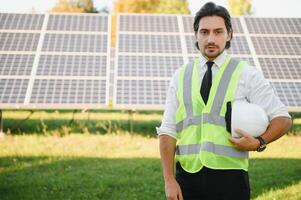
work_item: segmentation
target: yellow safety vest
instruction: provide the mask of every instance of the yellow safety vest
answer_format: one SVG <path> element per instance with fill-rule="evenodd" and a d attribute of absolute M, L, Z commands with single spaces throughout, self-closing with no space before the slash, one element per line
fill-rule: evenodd
<path fill-rule="evenodd" d="M 191 173 L 197 172 L 204 166 L 213 169 L 239 169 L 248 170 L 248 152 L 235 149 L 229 140 L 230 135 L 226 129 L 225 115 L 226 109 L 226 103 L 229 101 L 233 102 L 239 79 L 241 72 L 246 63 L 245 61 L 239 61 L 228 56 L 220 68 L 212 82 L 210 93 L 206 106 L 200 94 L 199 69 L 199 59 L 182 67 L 180 71 L 178 84 L 177 97 L 179 104 L 175 117 L 176 119 L 177 138 L 175 159 L 179 162 L 184 170 Z"/>

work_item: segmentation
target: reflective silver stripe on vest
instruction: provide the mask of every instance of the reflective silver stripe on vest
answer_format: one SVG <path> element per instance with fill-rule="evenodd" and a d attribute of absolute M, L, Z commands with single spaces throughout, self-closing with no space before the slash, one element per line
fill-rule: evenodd
<path fill-rule="evenodd" d="M 211 110 L 211 113 L 215 113 L 215 114 L 219 115 L 220 112 L 222 107 L 223 103 L 232 75 L 235 70 L 237 65 L 239 62 L 239 60 L 231 58 L 231 59 L 228 65 L 223 74 L 219 84 L 217 90 L 213 103 Z"/>
<path fill-rule="evenodd" d="M 194 62 L 192 62 L 188 64 L 184 74 L 184 81 L 183 79 L 184 84 L 183 89 L 183 95 L 185 107 L 186 113 L 188 118 L 193 116 L 192 97 L 191 91 L 192 83 L 192 75 L 194 66 Z"/>
<path fill-rule="evenodd" d="M 192 144 L 190 145 L 181 145 L 176 147 L 176 155 L 182 155 L 197 154 L 200 152 L 201 145 L 199 144 Z"/>
<path fill-rule="evenodd" d="M 182 121 L 177 124 L 176 125 L 176 131 L 179 132 L 181 131 L 190 125 L 198 125 L 203 122 L 204 123 L 210 123 L 216 125 L 225 127 L 226 125 L 226 123 L 224 117 L 220 117 L 222 116 L 212 114 L 204 113 L 203 115 L 194 117 L 192 116 L 186 118 Z"/>
<path fill-rule="evenodd" d="M 231 77 L 239 61 L 235 59 L 231 58 L 231 59 L 222 77 L 218 86 L 211 110 L 211 113 L 207 114 L 203 114 L 202 116 L 193 116 L 192 96 L 191 94 L 192 80 L 193 64 L 189 63 L 185 71 L 184 78 L 183 95 L 186 112 L 187 117 L 180 122 L 176 124 L 176 132 L 180 132 L 184 129 L 190 125 L 197 125 L 202 123 L 202 117 L 204 123 L 209 123 L 217 125 L 224 126 L 225 128 L 225 121 L 224 117 L 219 116 L 220 111 L 226 94 L 227 89 L 231 79 Z"/>
<path fill-rule="evenodd" d="M 237 158 L 247 159 L 248 157 L 248 153 L 247 151 L 243 151 L 227 146 L 215 144 L 211 142 L 206 142 L 202 144 L 201 144 L 181 145 L 176 147 L 176 154 L 179 155 L 199 154 L 201 150 L 202 151 L 205 151 L 215 153 L 215 154 L 227 156 Z"/>

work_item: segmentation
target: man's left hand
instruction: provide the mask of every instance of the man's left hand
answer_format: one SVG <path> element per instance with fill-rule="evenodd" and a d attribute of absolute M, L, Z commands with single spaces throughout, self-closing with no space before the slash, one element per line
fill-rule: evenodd
<path fill-rule="evenodd" d="M 235 129 L 235 132 L 239 134 L 242 137 L 238 138 L 231 137 L 229 138 L 230 142 L 234 145 L 234 147 L 240 150 L 251 151 L 256 151 L 260 144 L 258 139 L 255 138 L 246 132 L 240 129 Z"/>

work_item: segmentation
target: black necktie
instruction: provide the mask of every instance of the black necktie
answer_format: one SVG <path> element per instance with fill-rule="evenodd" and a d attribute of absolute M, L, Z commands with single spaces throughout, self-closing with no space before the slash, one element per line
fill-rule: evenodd
<path fill-rule="evenodd" d="M 206 63 L 207 67 L 207 70 L 203 78 L 201 86 L 201 95 L 205 103 L 206 104 L 208 100 L 210 90 L 212 83 L 212 69 L 211 71 L 212 65 L 215 63 L 213 62 L 208 62 Z"/>

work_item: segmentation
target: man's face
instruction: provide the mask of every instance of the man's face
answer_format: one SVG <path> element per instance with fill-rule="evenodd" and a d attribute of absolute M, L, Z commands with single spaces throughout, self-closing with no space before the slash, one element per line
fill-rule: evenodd
<path fill-rule="evenodd" d="M 231 33 L 228 33 L 226 28 L 225 23 L 223 18 L 218 16 L 208 16 L 201 18 L 201 19 L 199 23 L 199 28 L 195 36 L 198 42 L 198 45 L 200 50 L 202 54 L 210 60 L 213 60 L 219 55 L 223 52 L 226 44 L 226 42 L 231 40 Z"/>

